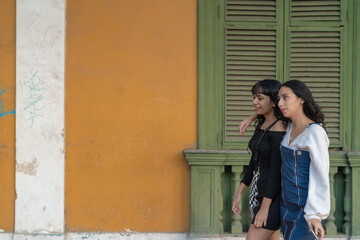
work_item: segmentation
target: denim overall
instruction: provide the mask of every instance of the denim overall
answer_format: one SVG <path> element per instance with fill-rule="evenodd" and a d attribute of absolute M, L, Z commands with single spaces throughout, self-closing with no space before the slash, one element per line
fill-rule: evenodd
<path fill-rule="evenodd" d="M 315 239 L 314 235 L 309 230 L 308 225 L 304 217 L 304 208 L 307 200 L 308 194 L 309 175 L 310 161 L 311 161 L 309 152 L 301 150 L 294 150 L 281 145 L 282 165 L 281 170 L 282 178 L 281 182 L 282 186 L 282 193 L 280 205 L 281 224 L 284 237 L 285 240 L 311 240 Z"/>

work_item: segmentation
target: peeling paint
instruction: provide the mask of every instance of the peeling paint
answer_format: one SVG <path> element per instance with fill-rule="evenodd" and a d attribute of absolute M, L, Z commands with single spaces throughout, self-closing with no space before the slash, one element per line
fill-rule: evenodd
<path fill-rule="evenodd" d="M 36 158 L 34 158 L 31 162 L 27 162 L 20 164 L 17 163 L 16 166 L 16 171 L 19 172 L 23 173 L 27 175 L 32 175 L 32 176 L 36 175 L 39 164 Z"/>

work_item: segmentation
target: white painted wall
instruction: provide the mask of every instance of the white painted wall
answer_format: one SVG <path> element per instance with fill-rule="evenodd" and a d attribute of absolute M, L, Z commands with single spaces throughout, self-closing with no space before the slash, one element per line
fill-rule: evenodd
<path fill-rule="evenodd" d="M 16 178 L 15 225 L 15 233 L 64 233 L 64 65 L 65 24 L 65 0 L 17 0 L 16 39 Z"/>

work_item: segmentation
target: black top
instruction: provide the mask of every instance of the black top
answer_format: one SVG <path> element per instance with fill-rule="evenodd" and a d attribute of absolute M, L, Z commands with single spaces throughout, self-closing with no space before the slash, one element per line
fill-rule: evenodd
<path fill-rule="evenodd" d="M 258 148 L 259 166 L 260 176 L 257 183 L 258 191 L 258 197 L 266 197 L 272 199 L 278 194 L 280 193 L 281 185 L 281 159 L 280 146 L 282 139 L 286 132 L 284 131 L 269 131 L 265 133 L 265 134 L 260 143 Z M 245 185 L 249 186 L 252 180 L 253 176 L 253 172 L 255 169 L 256 162 L 254 159 L 254 155 L 253 153 L 251 159 L 242 181 Z M 249 142 L 250 151 L 254 152 L 255 146 L 259 140 L 260 136 L 263 134 L 264 130 L 258 128 Z"/>

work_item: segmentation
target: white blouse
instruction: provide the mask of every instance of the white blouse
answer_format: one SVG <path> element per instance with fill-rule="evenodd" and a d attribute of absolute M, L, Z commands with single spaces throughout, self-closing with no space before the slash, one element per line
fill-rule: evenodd
<path fill-rule="evenodd" d="M 304 210 L 305 214 L 304 216 L 306 220 L 316 218 L 321 220 L 328 217 L 330 210 L 330 195 L 329 172 L 329 154 L 328 150 L 329 144 L 329 140 L 325 130 L 318 124 L 311 124 L 289 144 L 291 131 L 293 125 L 290 121 L 286 133 L 283 138 L 281 145 L 294 150 L 300 150 L 309 151 L 311 160 L 310 163 L 309 175 L 308 196 Z"/>

